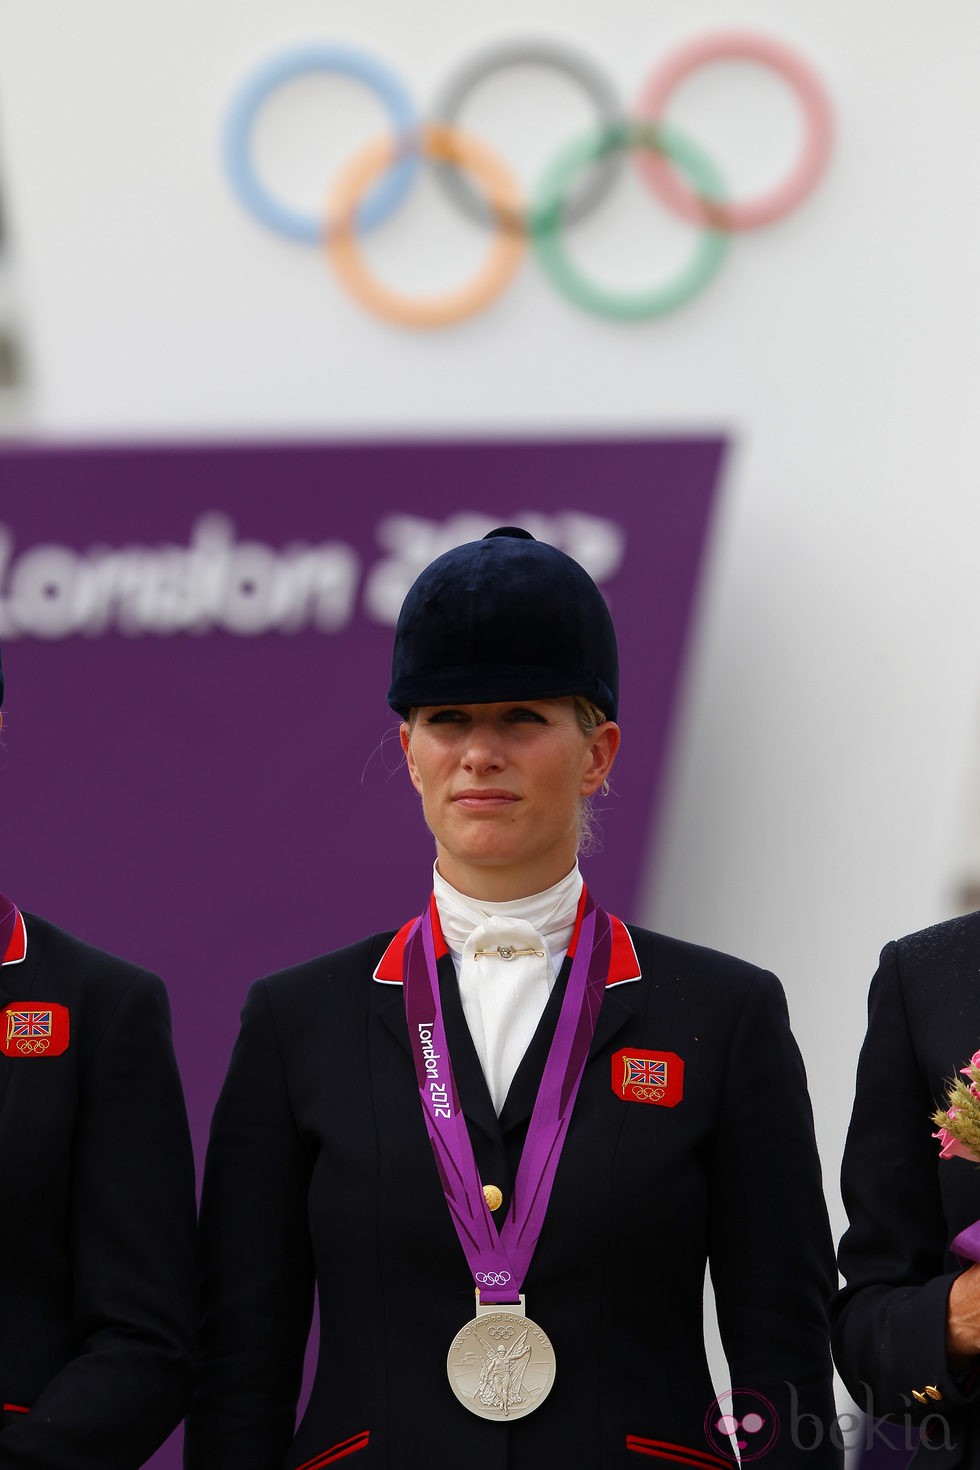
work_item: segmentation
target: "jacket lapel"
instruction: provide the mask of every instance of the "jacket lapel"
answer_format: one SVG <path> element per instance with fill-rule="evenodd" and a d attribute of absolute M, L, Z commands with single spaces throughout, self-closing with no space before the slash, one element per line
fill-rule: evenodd
<path fill-rule="evenodd" d="M 500 1118 L 501 1126 L 508 1137 L 517 1130 L 525 1130 L 530 1118 L 566 991 L 574 951 L 570 949 L 565 958 L 543 1015 L 512 1082 Z M 637 983 L 642 978 L 638 961 L 630 936 L 621 921 L 612 917 L 613 934 L 609 973 L 586 1065 L 607 1050 L 610 1043 L 634 1015 L 637 1002 Z M 578 927 L 572 943 L 577 943 Z"/>
<path fill-rule="evenodd" d="M 510 1185 L 501 1129 L 464 1015 L 452 956 L 443 945 L 437 968 L 443 1015 L 453 1072 L 461 1107 L 469 1129 L 481 1177 L 496 1184 L 507 1193 Z M 408 1057 L 411 1053 L 400 973 L 406 926 L 391 943 L 375 972 L 378 1012 L 392 1036 Z M 397 971 L 399 980 L 392 978 Z"/>
<path fill-rule="evenodd" d="M 454 964 L 442 937 L 434 911 L 438 975 L 446 1034 L 461 1107 L 467 1120 L 481 1177 L 498 1184 L 508 1198 L 565 993 L 579 926 L 534 1035 L 514 1077 L 498 1120 L 463 1011 Z M 608 1051 L 611 1042 L 635 1015 L 641 976 L 633 943 L 624 925 L 614 917 L 609 974 L 586 1066 Z M 407 924 L 393 937 L 374 973 L 380 1016 L 401 1048 L 411 1057 L 401 979 L 405 943 L 412 923 Z"/>
<path fill-rule="evenodd" d="M 14 915 L 13 922 L 8 917 L 0 936 L 5 930 L 7 939 L 0 962 L 0 1012 L 12 1001 L 32 1001 L 40 956 L 40 946 L 36 937 L 31 943 L 31 934 L 27 921 L 20 912 L 10 905 Z M 12 1071 L 18 1060 L 0 1053 L 0 1113 L 3 1108 Z M 8 902 L 0 897 L 0 913 Z M 0 1024 L 6 1025 L 6 1017 L 1 1017 Z"/>

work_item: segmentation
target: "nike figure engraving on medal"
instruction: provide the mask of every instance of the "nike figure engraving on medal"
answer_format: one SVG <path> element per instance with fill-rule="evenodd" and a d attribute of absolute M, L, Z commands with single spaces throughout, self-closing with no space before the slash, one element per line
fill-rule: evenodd
<path fill-rule="evenodd" d="M 534 1411 L 548 1394 L 555 1380 L 556 1368 L 554 1349 L 545 1332 L 523 1313 L 523 1298 L 512 1307 L 480 1307 L 476 1318 L 464 1325 L 451 1344 L 447 1361 L 448 1376 L 454 1394 L 469 1411 L 484 1419 L 505 1422 L 523 1417 Z"/>

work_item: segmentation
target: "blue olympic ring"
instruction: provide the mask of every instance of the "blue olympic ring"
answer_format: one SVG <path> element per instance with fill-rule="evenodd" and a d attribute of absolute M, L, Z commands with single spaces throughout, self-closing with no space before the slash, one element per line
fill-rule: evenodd
<path fill-rule="evenodd" d="M 257 176 L 250 155 L 251 132 L 259 109 L 279 85 L 311 72 L 339 73 L 361 82 L 377 93 L 392 119 L 398 137 L 412 136 L 419 125 L 419 116 L 407 91 L 388 69 L 366 54 L 341 45 L 325 44 L 297 48 L 275 56 L 249 76 L 233 99 L 224 134 L 224 157 L 233 188 L 244 206 L 269 228 L 303 244 L 316 245 L 324 238 L 324 225 L 321 217 L 291 208 L 274 197 Z M 375 228 L 396 209 L 410 189 L 422 162 L 417 152 L 409 151 L 400 157 L 356 212 L 356 226 L 365 231 Z"/>

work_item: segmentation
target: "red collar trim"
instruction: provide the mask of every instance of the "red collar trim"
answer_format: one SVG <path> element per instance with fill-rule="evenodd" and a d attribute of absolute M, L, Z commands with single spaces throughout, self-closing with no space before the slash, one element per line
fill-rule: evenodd
<path fill-rule="evenodd" d="M 0 964 L 4 965 L 20 963 L 25 960 L 27 952 L 27 935 L 26 924 L 22 914 L 17 909 L 14 929 L 9 942 L 3 959 Z"/>
<path fill-rule="evenodd" d="M 373 978 L 380 983 L 401 985 L 403 981 L 403 966 L 405 946 L 410 932 L 417 919 L 412 919 L 402 926 L 390 942 L 374 972 Z M 449 951 L 443 936 L 434 894 L 430 896 L 429 904 L 436 958 L 440 959 Z"/>
<path fill-rule="evenodd" d="M 606 988 L 641 979 L 641 970 L 632 940 L 626 927 L 619 919 L 610 915 L 612 930 L 612 943 Z M 417 920 L 413 919 L 402 926 L 387 947 L 373 974 L 373 978 L 380 983 L 402 985 L 404 950 L 410 931 Z M 437 960 L 449 952 L 442 933 L 434 893 L 429 902 L 436 956 Z M 580 934 L 586 898 L 586 890 L 583 886 L 568 954 L 574 957 Z"/>

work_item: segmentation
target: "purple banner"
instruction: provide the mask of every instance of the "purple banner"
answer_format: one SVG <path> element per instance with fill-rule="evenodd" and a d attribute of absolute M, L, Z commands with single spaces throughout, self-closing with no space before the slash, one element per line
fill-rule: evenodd
<path fill-rule="evenodd" d="M 567 551 L 589 569 L 609 601 L 621 641 L 623 744 L 610 797 L 599 801 L 604 850 L 583 862 L 586 882 L 609 911 L 631 919 L 649 857 L 684 641 L 724 449 L 720 438 L 633 441 L 12 449 L 0 452 L 0 636 L 7 687 L 0 765 L 1 888 L 19 905 L 162 973 L 172 996 L 175 1035 L 197 1147 L 202 1148 L 248 983 L 263 974 L 401 923 L 422 910 L 430 888 L 433 848 L 401 759 L 396 719 L 385 703 L 394 619 L 408 585 L 433 556 L 498 524 L 519 524 Z M 173 1466 L 175 1451 L 166 1448 L 152 1463 Z"/>

